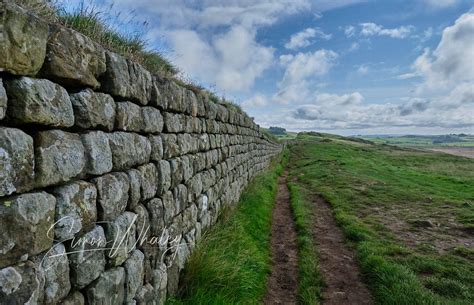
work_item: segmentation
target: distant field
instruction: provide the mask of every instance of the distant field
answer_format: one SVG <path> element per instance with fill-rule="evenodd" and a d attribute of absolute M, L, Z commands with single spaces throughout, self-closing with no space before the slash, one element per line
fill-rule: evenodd
<path fill-rule="evenodd" d="M 301 135 L 290 147 L 289 176 L 302 192 L 301 196 L 310 206 L 313 196 L 321 196 L 330 203 L 335 219 L 342 228 L 347 240 L 354 248 L 366 282 L 378 304 L 474 304 L 474 162 L 469 159 L 438 153 L 394 146 L 365 143 L 361 140 L 324 135 Z M 405 138 L 403 144 L 411 141 Z M 375 142 L 383 141 L 371 138 Z"/>

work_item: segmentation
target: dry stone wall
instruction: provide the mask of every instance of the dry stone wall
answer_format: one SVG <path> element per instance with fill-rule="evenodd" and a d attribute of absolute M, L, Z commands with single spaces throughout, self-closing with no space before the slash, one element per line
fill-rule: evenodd
<path fill-rule="evenodd" d="M 70 29 L 48 24 L 15 4 L 2 2 L 0 6 L 0 304 L 162 304 L 168 294 L 176 292 L 180 271 L 204 231 L 215 223 L 222 206 L 236 203 L 242 190 L 253 176 L 267 167 L 271 158 L 281 150 L 280 146 L 265 137 L 250 117 L 232 107 L 211 102 L 205 92 L 197 95 L 172 81 L 152 75 L 138 64 L 105 50 L 85 36 Z"/>

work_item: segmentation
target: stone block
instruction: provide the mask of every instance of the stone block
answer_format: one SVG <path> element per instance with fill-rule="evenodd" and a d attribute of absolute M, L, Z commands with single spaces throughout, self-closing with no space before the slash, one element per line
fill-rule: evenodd
<path fill-rule="evenodd" d="M 158 194 L 162 194 L 171 188 L 171 169 L 170 164 L 167 160 L 162 160 L 157 163 L 158 188 L 157 192 Z"/>
<path fill-rule="evenodd" d="M 95 183 L 97 190 L 97 201 L 98 219 L 104 221 L 112 221 L 125 211 L 129 197 L 129 190 L 130 186 L 127 173 L 117 172 L 115 173 L 107 174 L 103 176 L 93 179 L 92 182 Z"/>
<path fill-rule="evenodd" d="M 73 108 L 67 91 L 62 87 L 46 79 L 35 79 L 27 77 L 22 77 L 13 79 L 4 80 L 5 86 L 9 101 L 10 107 L 7 108 L 7 114 L 15 123 L 22 124 L 37 124 L 55 127 L 70 127 L 74 125 L 74 119 Z"/>
<path fill-rule="evenodd" d="M 151 160 L 155 161 L 159 161 L 164 158 L 162 157 L 164 156 L 163 147 L 162 137 L 161 136 L 153 135 L 149 135 L 148 138 L 150 142 L 151 146 L 151 157 L 150 155 Z"/>
<path fill-rule="evenodd" d="M 40 69 L 45 59 L 46 46 L 49 28 L 47 24 L 32 13 L 9 1 L 2 1 L 0 4 L 1 17 L 0 15 L 0 35 L 1 39 L 0 46 L 0 72 L 3 71 L 16 75 L 35 75 Z"/>
<path fill-rule="evenodd" d="M 0 202 L 0 268 L 10 265 L 20 260 L 20 257 L 36 255 L 52 246 L 54 235 L 54 231 L 50 231 L 53 225 L 54 221 L 55 206 L 56 202 L 55 197 L 45 192 L 38 192 L 36 193 L 27 193 L 2 199 Z"/>
<path fill-rule="evenodd" d="M 126 278 L 125 279 L 125 302 L 132 302 L 135 296 L 143 284 L 144 278 L 144 255 L 140 250 L 135 250 L 127 261 L 125 261 L 124 266 Z"/>
<path fill-rule="evenodd" d="M 141 110 L 141 116 L 143 119 L 143 126 L 142 131 L 146 133 L 154 133 L 152 134 L 160 133 L 163 129 L 163 125 L 164 123 L 163 118 L 159 110 L 153 107 L 142 107 Z"/>
<path fill-rule="evenodd" d="M 143 126 L 143 120 L 142 116 L 141 107 L 133 103 L 129 102 L 116 102 L 116 111 L 115 128 L 121 130 L 125 131 L 140 132 Z"/>
<path fill-rule="evenodd" d="M 71 288 L 71 284 L 69 278 L 69 264 L 68 259 L 64 245 L 60 243 L 56 243 L 41 259 L 40 269 L 44 277 L 44 305 L 54 305 L 59 303 L 59 301 L 67 296 Z"/>
<path fill-rule="evenodd" d="M 60 304 L 61 305 L 84 305 L 85 303 L 85 299 L 81 292 L 75 291 L 74 291 L 63 300 Z"/>
<path fill-rule="evenodd" d="M 75 125 L 85 129 L 103 129 L 107 131 L 112 131 L 115 123 L 116 107 L 114 100 L 110 95 L 102 93 L 94 92 L 88 88 L 77 93 L 70 94 L 70 98 L 73 106 L 75 118 Z"/>
<path fill-rule="evenodd" d="M 141 186 L 142 176 L 140 171 L 136 169 L 131 169 L 127 171 L 128 178 L 130 183 L 129 196 L 128 204 L 127 209 L 133 211 L 134 207 L 136 207 L 139 203 L 141 199 Z"/>
<path fill-rule="evenodd" d="M 16 305 L 31 304 L 42 304 L 42 302 L 44 291 L 44 282 L 41 274 L 37 266 L 31 260 L 26 262 L 22 262 L 16 265 L 0 269 L 0 304 Z"/>
<path fill-rule="evenodd" d="M 73 87 L 86 86 L 94 88 L 98 88 L 101 84 L 97 81 L 101 74 L 105 72 L 106 68 L 105 51 L 101 46 L 88 37 L 72 29 L 57 25 L 53 25 L 50 29 L 47 46 L 45 62 L 41 70 L 41 75 L 67 86 Z"/>
<path fill-rule="evenodd" d="M 146 200 L 147 199 L 153 198 L 156 194 L 158 186 L 158 175 L 156 167 L 153 163 L 148 163 L 150 164 L 143 165 L 137 168 L 140 172 L 141 180 L 141 198 Z"/>
<path fill-rule="evenodd" d="M 120 267 L 115 267 L 117 268 L 110 269 L 101 274 L 97 281 L 94 282 L 91 286 L 87 288 L 86 293 L 87 304 L 92 305 L 123 304 L 125 299 L 125 273 L 124 268 Z"/>
<path fill-rule="evenodd" d="M 86 160 L 85 171 L 88 174 L 95 175 L 99 175 L 107 173 L 111 171 L 113 167 L 112 156 L 112 152 L 109 143 L 107 134 L 101 131 L 91 131 L 84 134 L 81 134 L 81 138 L 85 151 Z"/>
<path fill-rule="evenodd" d="M 70 279 L 74 287 L 81 289 L 85 287 L 99 277 L 104 270 L 106 262 L 105 258 L 104 249 L 107 245 L 107 241 L 102 227 L 96 225 L 96 227 L 68 246 L 67 251 L 72 252 L 68 256 L 70 264 Z"/>
<path fill-rule="evenodd" d="M 38 186 L 42 187 L 68 181 L 82 172 L 86 164 L 84 147 L 82 143 L 79 135 L 71 133 L 64 132 L 60 130 L 39 131 L 35 139 L 36 175 L 36 182 Z"/>
<path fill-rule="evenodd" d="M 124 132 L 115 132 L 109 135 L 109 143 L 111 148 L 113 159 L 113 170 L 122 170 L 126 169 L 149 162 L 151 151 L 151 145 L 149 141 L 146 137 L 137 134 Z"/>
<path fill-rule="evenodd" d="M 94 227 L 94 223 L 97 219 L 97 210 L 96 206 L 97 192 L 95 185 L 84 181 L 77 181 L 52 189 L 52 194 L 56 197 L 55 220 L 54 230 L 55 240 L 64 241 L 71 239 L 81 233 L 84 233 L 90 230 Z"/>
<path fill-rule="evenodd" d="M 23 192 L 32 188 L 34 184 L 34 160 L 33 139 L 22 131 L 18 129 L 12 128 L 0 127 L 0 196 L 4 196 L 12 194 L 14 192 Z"/>
<path fill-rule="evenodd" d="M 135 248 L 136 240 L 136 221 L 137 217 L 134 213 L 126 211 L 120 215 L 114 220 L 110 221 L 105 224 L 105 233 L 108 243 L 109 241 L 108 247 L 112 249 L 106 251 L 106 256 L 108 261 L 108 265 L 113 266 L 118 266 L 124 263 L 129 257 Z"/>

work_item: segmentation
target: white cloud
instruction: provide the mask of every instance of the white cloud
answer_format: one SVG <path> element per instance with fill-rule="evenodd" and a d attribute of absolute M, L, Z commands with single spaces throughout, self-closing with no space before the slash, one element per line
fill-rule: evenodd
<path fill-rule="evenodd" d="M 280 57 L 280 61 L 286 68 L 282 81 L 283 84 L 297 83 L 309 77 L 320 76 L 326 74 L 335 63 L 336 59 L 338 58 L 338 54 L 330 50 L 321 49 L 313 52 L 303 53 L 299 53 L 295 55 L 284 55 Z"/>
<path fill-rule="evenodd" d="M 402 80 L 410 79 L 421 76 L 417 73 L 414 73 L 410 72 L 409 73 L 401 74 L 396 77 L 397 79 Z"/>
<path fill-rule="evenodd" d="M 273 49 L 259 44 L 255 41 L 255 34 L 242 26 L 235 26 L 225 33 L 212 37 L 210 42 L 204 40 L 197 32 L 189 30 L 180 30 L 167 33 L 168 40 L 177 54 L 175 61 L 178 66 L 181 67 L 184 74 L 208 83 L 214 83 L 221 90 L 233 92 L 240 91 L 246 91 L 250 89 L 256 80 L 266 69 L 270 67 L 273 61 Z"/>
<path fill-rule="evenodd" d="M 353 52 L 358 50 L 360 48 L 360 44 L 356 42 L 355 42 L 353 43 L 352 43 L 348 50 L 349 52 Z"/>
<path fill-rule="evenodd" d="M 444 29 L 440 43 L 434 51 L 426 49 L 422 55 L 418 57 L 413 66 L 415 71 L 424 77 L 425 81 L 419 88 L 418 92 L 421 93 L 427 90 L 448 90 L 458 84 L 466 82 L 470 83 L 474 86 L 474 41 L 473 37 L 474 29 L 474 13 L 465 13 L 456 20 L 455 24 Z"/>
<path fill-rule="evenodd" d="M 258 93 L 252 97 L 244 101 L 241 105 L 245 108 L 253 108 L 266 106 L 268 103 L 268 98 L 264 94 Z"/>
<path fill-rule="evenodd" d="M 344 32 L 346 36 L 347 37 L 349 38 L 355 35 L 355 30 L 357 29 L 353 26 L 351 25 L 344 27 Z"/>
<path fill-rule="evenodd" d="M 383 27 L 374 23 L 360 23 L 361 29 L 360 34 L 363 36 L 376 36 L 374 35 L 383 36 L 388 36 L 392 38 L 396 38 L 401 39 L 408 37 L 414 29 L 414 27 L 410 25 L 408 26 L 402 26 L 397 28 L 389 29 Z"/>
<path fill-rule="evenodd" d="M 446 8 L 457 5 L 460 1 L 458 0 L 423 0 L 424 3 L 433 8 L 438 9 Z"/>
<path fill-rule="evenodd" d="M 365 65 L 362 65 L 358 67 L 357 72 L 360 75 L 364 75 L 368 74 L 369 70 L 369 67 Z"/>
<path fill-rule="evenodd" d="M 312 38 L 319 38 L 325 40 L 331 39 L 332 35 L 324 33 L 320 28 L 308 28 L 300 32 L 296 33 L 291 36 L 290 41 L 285 44 L 285 48 L 294 50 L 300 48 L 306 47 L 312 44 L 313 40 Z"/>

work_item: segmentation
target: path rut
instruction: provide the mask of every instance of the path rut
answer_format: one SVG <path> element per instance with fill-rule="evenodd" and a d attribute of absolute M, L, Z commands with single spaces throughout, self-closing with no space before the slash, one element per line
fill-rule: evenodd
<path fill-rule="evenodd" d="M 272 220 L 271 238 L 272 270 L 267 283 L 267 293 L 264 299 L 264 304 L 268 305 L 273 304 L 297 304 L 298 280 L 298 263 L 297 240 L 297 233 L 290 205 L 289 191 L 286 182 L 286 175 L 279 177 L 278 184 L 278 188 L 275 206 L 273 211 Z"/>

